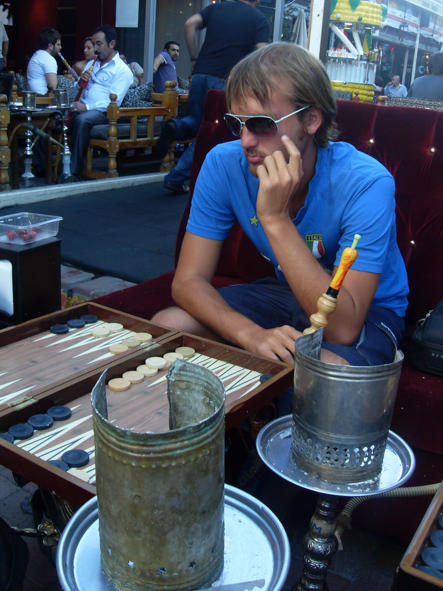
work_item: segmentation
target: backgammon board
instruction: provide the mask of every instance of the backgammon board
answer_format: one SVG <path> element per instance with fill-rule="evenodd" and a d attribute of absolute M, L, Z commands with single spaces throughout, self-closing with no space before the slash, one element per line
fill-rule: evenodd
<path fill-rule="evenodd" d="M 70 316 L 63 316 L 67 311 L 32 321 L 33 327 L 23 325 L 0 332 L 1 358 L 16 359 L 15 375 L 11 377 L 9 366 L 0 373 L 0 416 L 0 432 L 6 432 L 13 425 L 26 423 L 31 416 L 44 413 L 55 404 L 70 407 L 71 418 L 61 421 L 55 421 L 50 428 L 35 431 L 31 437 L 10 443 L 0 439 L 0 463 L 16 473 L 78 506 L 95 495 L 95 455 L 92 422 L 91 391 L 106 368 L 106 383 L 144 364 L 146 359 L 153 357 L 159 358 L 183 346 L 192 348 L 195 352 L 189 361 L 206 367 L 218 375 L 224 384 L 226 392 L 226 428 L 228 429 L 271 400 L 291 384 L 293 371 L 288 365 L 251 354 L 239 349 L 186 334 L 173 332 L 144 320 L 91 304 L 85 304 L 69 310 Z M 121 427 L 143 432 L 150 431 L 159 432 L 168 430 L 169 412 L 165 367 L 152 377 L 145 377 L 141 383 L 132 383 L 128 390 L 117 392 L 107 389 L 109 419 Z M 153 338 L 151 342 L 122 354 L 109 356 L 109 337 L 92 339 L 82 328 L 63 335 L 48 334 L 49 326 L 80 314 L 96 314 L 103 323 L 120 322 L 128 331 L 152 333 Z M 89 456 L 87 465 L 65 471 L 49 463 L 50 460 L 60 460 L 64 452 L 73 449 L 86 451 Z M 26 365 L 24 351 L 31 348 L 37 362 Z M 263 383 L 259 379 L 264 373 L 273 375 Z"/>
<path fill-rule="evenodd" d="M 96 304 L 86 303 L 32 320 L 17 326 L 0 331 L 0 416 L 11 407 L 20 407 L 34 404 L 43 394 L 46 398 L 50 392 L 58 391 L 66 384 L 90 373 L 120 362 L 124 357 L 136 354 L 135 348 L 116 355 L 109 351 L 110 345 L 122 342 L 133 334 L 142 332 L 152 334 L 152 341 L 140 345 L 140 349 L 147 350 L 163 338 L 175 332 L 142 319 Z M 88 323 L 82 328 L 69 329 L 66 334 L 53 334 L 50 329 L 56 325 L 63 325 L 71 320 L 80 318 L 85 315 L 94 316 L 98 319 L 96 323 Z M 90 331 L 110 323 L 119 325 L 124 328 L 117 332 L 112 332 L 105 338 L 95 338 Z"/>
<path fill-rule="evenodd" d="M 395 591 L 435 591 L 443 588 L 443 548 L 441 544 L 443 528 L 443 483 L 442 483 L 430 504 L 400 564 L 395 582 Z M 434 538 L 435 534 L 439 538 Z"/>

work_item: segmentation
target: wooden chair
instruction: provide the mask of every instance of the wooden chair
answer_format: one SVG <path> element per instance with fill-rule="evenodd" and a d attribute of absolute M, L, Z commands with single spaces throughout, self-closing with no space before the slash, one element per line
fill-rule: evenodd
<path fill-rule="evenodd" d="M 8 128 L 10 121 L 10 113 L 6 104 L 7 100 L 7 95 L 0 95 L 0 191 L 9 191 L 11 188 L 9 182 L 9 174 L 8 170 L 11 159 L 11 152 L 8 143 Z"/>
<path fill-rule="evenodd" d="M 109 124 L 94 126 L 91 131 L 91 136 L 86 154 L 85 167 L 82 174 L 89 178 L 113 178 L 118 176 L 117 167 L 117 157 L 130 150 L 139 151 L 155 146 L 161 129 L 161 121 L 177 115 L 179 94 L 173 89 L 175 83 L 169 85 L 167 81 L 164 93 L 152 93 L 152 106 L 145 107 L 124 108 L 117 106 L 115 93 L 110 95 L 111 101 L 107 110 Z M 108 156 L 108 168 L 106 172 L 93 169 L 93 150 L 98 148 L 106 151 Z M 166 156 L 161 165 L 161 171 L 169 170 L 174 161 L 173 150 L 175 146 L 171 145 L 170 153 Z M 143 160 L 154 160 L 154 156 L 146 154 L 142 156 Z M 122 159 L 118 158 L 121 165 Z"/>

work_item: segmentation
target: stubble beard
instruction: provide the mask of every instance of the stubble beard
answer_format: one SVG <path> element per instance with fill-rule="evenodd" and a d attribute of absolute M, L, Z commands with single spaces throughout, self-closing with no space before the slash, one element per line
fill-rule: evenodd
<path fill-rule="evenodd" d="M 303 126 L 301 126 L 296 137 L 294 142 L 298 148 L 302 156 L 306 145 L 305 139 L 307 134 Z M 250 156 L 260 156 L 263 160 L 269 154 L 263 154 L 255 150 L 246 150 L 245 148 L 244 153 L 245 157 Z M 249 171 L 253 176 L 258 177 L 257 171 L 259 164 L 249 163 Z M 289 161 L 288 156 L 284 149 L 283 150 L 287 164 Z"/>

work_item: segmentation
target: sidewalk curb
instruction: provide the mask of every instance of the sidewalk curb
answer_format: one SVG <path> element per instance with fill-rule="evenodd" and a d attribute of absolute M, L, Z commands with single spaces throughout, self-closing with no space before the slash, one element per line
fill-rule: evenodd
<path fill-rule="evenodd" d="M 164 181 L 163 180 L 166 173 L 151 173 L 147 174 L 121 177 L 90 181 L 71 183 L 59 185 L 48 185 L 36 188 L 19 189 L 1 193 L 1 199 L 0 208 L 19 205 L 23 205 L 84 194 L 136 186 Z"/>

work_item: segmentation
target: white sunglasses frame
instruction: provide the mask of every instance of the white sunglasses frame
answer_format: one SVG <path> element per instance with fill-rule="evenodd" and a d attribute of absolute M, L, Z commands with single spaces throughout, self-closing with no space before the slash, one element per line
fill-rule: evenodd
<path fill-rule="evenodd" d="M 268 136 L 256 136 L 253 132 L 248 129 L 249 132 L 256 137 L 263 138 L 268 138 L 275 137 L 278 133 L 278 123 L 310 107 L 312 105 L 307 105 L 277 120 L 267 115 L 254 115 L 250 116 L 246 115 L 235 115 L 231 113 L 225 113 L 224 118 L 226 122 L 226 116 L 228 115 L 236 119 L 241 125 L 240 131 L 237 135 L 230 129 L 231 133 L 236 137 L 240 137 L 242 133 L 244 127 L 249 119 L 254 118 L 265 118 L 270 120 L 274 122 L 276 126 L 276 130 L 275 134 Z M 240 117 L 246 118 L 243 122 Z"/>

